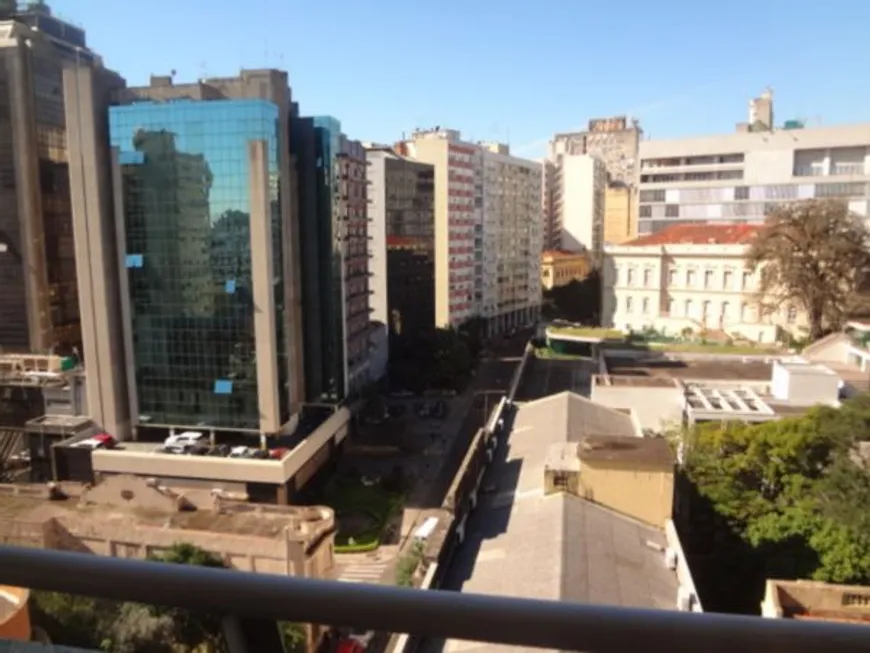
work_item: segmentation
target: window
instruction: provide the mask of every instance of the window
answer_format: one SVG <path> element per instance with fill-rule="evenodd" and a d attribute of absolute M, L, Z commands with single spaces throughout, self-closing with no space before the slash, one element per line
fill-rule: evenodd
<path fill-rule="evenodd" d="M 568 478 L 568 473 L 564 472 L 553 472 L 552 479 L 553 489 L 559 491 L 567 491 L 569 487 Z"/>
<path fill-rule="evenodd" d="M 734 200 L 749 200 L 749 187 L 745 186 L 739 186 L 734 189 Z"/>
<path fill-rule="evenodd" d="M 670 268 L 668 271 L 668 285 L 671 286 L 675 285 L 676 281 L 677 273 L 677 268 Z"/>
<path fill-rule="evenodd" d="M 732 287 L 733 277 L 733 272 L 730 270 L 725 270 L 723 274 L 723 287 L 726 291 Z"/>
<path fill-rule="evenodd" d="M 695 270 L 688 270 L 687 273 L 687 286 L 691 287 L 695 285 L 696 279 L 696 274 Z"/>
<path fill-rule="evenodd" d="M 705 321 L 709 318 L 710 314 L 711 305 L 711 301 L 707 300 L 703 302 L 703 309 L 702 307 L 703 312 L 702 314 Z"/>
<path fill-rule="evenodd" d="M 742 284 L 743 289 L 747 289 L 751 286 L 752 280 L 752 275 L 751 271 L 743 271 Z"/>
<path fill-rule="evenodd" d="M 745 303 L 741 303 L 741 321 L 745 323 L 749 321 L 749 306 Z"/>
<path fill-rule="evenodd" d="M 627 271 L 627 285 L 632 286 L 630 285 L 634 285 L 634 272 L 635 272 L 633 268 L 628 268 Z"/>
<path fill-rule="evenodd" d="M 672 298 L 670 298 L 668 304 L 668 312 L 670 316 L 675 316 L 676 312 L 676 301 Z"/>
<path fill-rule="evenodd" d="M 644 287 L 650 287 L 652 284 L 652 270 L 647 268 L 648 269 L 644 269 L 643 278 L 643 283 Z"/>
<path fill-rule="evenodd" d="M 712 287 L 714 271 L 709 269 L 704 271 L 704 289 L 708 289 Z"/>
<path fill-rule="evenodd" d="M 649 312 L 649 298 L 642 298 L 641 312 L 644 314 L 648 314 Z"/>
<path fill-rule="evenodd" d="M 666 192 L 663 188 L 659 190 L 644 190 L 640 192 L 639 197 L 639 202 L 665 202 Z"/>
<path fill-rule="evenodd" d="M 633 298 L 631 297 L 627 297 L 626 300 L 626 313 L 631 313 L 633 308 Z"/>
<path fill-rule="evenodd" d="M 726 320 L 728 318 L 730 311 L 730 305 L 727 301 L 722 303 L 721 308 L 721 316 L 722 320 Z"/>
<path fill-rule="evenodd" d="M 678 218 L 680 214 L 680 206 L 676 204 L 667 204 L 665 207 L 665 217 L 672 218 Z"/>
<path fill-rule="evenodd" d="M 639 217 L 644 218 L 648 218 L 652 217 L 652 205 L 641 205 L 639 208 Z"/>
<path fill-rule="evenodd" d="M 693 308 L 693 303 L 691 299 L 687 299 L 686 301 L 685 299 L 685 308 L 684 315 L 687 317 L 691 317 Z"/>
<path fill-rule="evenodd" d="M 797 321 L 797 309 L 793 306 L 789 306 L 787 312 L 787 323 L 791 325 Z"/>

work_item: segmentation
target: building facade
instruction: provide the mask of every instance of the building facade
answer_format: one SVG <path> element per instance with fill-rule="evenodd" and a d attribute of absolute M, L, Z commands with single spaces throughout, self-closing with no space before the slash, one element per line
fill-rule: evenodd
<path fill-rule="evenodd" d="M 300 231 L 302 278 L 302 318 L 304 322 L 306 397 L 308 401 L 338 402 L 367 382 L 368 348 L 370 332 L 367 196 L 365 152 L 360 143 L 350 140 L 342 133 L 340 121 L 330 116 L 301 117 L 295 106 L 290 145 L 296 169 L 298 218 Z"/>
<path fill-rule="evenodd" d="M 541 165 L 535 162 L 511 156 L 507 145 L 495 143 L 482 143 L 483 182 L 483 268 L 479 271 L 475 265 L 475 294 L 478 315 L 486 320 L 489 333 L 496 334 L 527 325 L 537 319 L 541 303 L 540 249 L 542 242 L 540 208 L 542 189 Z"/>
<path fill-rule="evenodd" d="M 606 170 L 604 162 L 592 156 L 582 155 L 564 155 L 560 157 L 555 181 L 558 191 L 558 199 L 556 203 L 556 223 L 561 225 L 561 248 L 567 251 L 578 252 L 589 251 L 594 264 L 600 264 L 603 251 L 605 215 Z"/>
<path fill-rule="evenodd" d="M 605 164 L 609 182 L 629 186 L 634 185 L 636 181 L 638 148 L 643 133 L 637 121 L 628 119 L 625 115 L 606 118 L 590 120 L 586 130 L 578 132 L 559 133 L 555 135 L 549 146 L 549 160 L 556 162 L 561 155 L 577 155 L 586 154 L 599 159 Z"/>
<path fill-rule="evenodd" d="M 778 203 L 815 198 L 838 198 L 848 201 L 850 210 L 862 216 L 867 216 L 870 199 L 870 123 L 830 127 L 806 128 L 798 121 L 789 121 L 780 129 L 763 129 L 763 120 L 772 120 L 772 106 L 763 105 L 750 112 L 756 119 L 756 127 L 731 134 L 670 140 L 651 140 L 640 143 L 638 230 L 640 235 L 658 232 L 672 225 L 697 222 L 734 223 L 744 222 L 759 223 Z"/>
<path fill-rule="evenodd" d="M 605 191 L 604 210 L 603 240 L 605 244 L 619 244 L 637 237 L 636 193 L 630 186 L 609 185 Z"/>
<path fill-rule="evenodd" d="M 543 290 L 549 290 L 566 285 L 574 281 L 583 280 L 589 273 L 591 266 L 588 254 L 583 252 L 570 252 L 562 250 L 545 250 L 541 256 L 541 282 Z"/>
<path fill-rule="evenodd" d="M 74 220 L 77 244 L 90 263 L 78 276 L 93 337 L 84 341 L 90 379 L 94 376 L 93 360 L 102 362 L 94 388 L 87 388 L 94 420 L 123 440 L 137 427 L 191 427 L 271 434 L 293 429 L 304 394 L 298 268 L 298 237 L 290 207 L 289 90 L 286 74 L 279 71 L 243 71 L 239 77 L 204 80 L 177 86 L 170 77 L 154 77 L 148 87 L 117 89 L 106 99 L 90 67 L 78 66 L 65 71 L 65 87 L 80 100 L 67 108 L 67 120 L 77 127 L 70 141 Z M 109 103 L 107 141 L 100 134 Z M 118 403 L 125 403 L 129 417 L 125 428 Z M 105 281 L 105 277 L 118 276 L 117 288 Z M 120 327 L 112 322 L 120 314 Z"/>
<path fill-rule="evenodd" d="M 339 154 L 335 163 L 338 182 L 336 207 L 342 251 L 343 324 L 345 348 L 346 386 L 349 394 L 355 393 L 370 381 L 369 367 L 370 323 L 369 251 L 367 203 L 367 164 L 365 150 L 360 142 L 350 140 L 341 135 Z"/>
<path fill-rule="evenodd" d="M 400 155 L 388 148 L 371 148 L 367 150 L 369 189 L 369 214 L 373 253 L 371 261 L 373 320 L 388 325 L 391 333 L 400 335 L 426 332 L 435 327 L 435 172 L 433 166 Z"/>
<path fill-rule="evenodd" d="M 490 335 L 534 320 L 540 309 L 540 281 L 539 260 L 542 238 L 541 200 L 543 171 L 540 164 L 511 156 L 507 145 L 491 143 L 474 144 L 461 141 L 459 131 L 438 128 L 413 133 L 412 138 L 398 145 L 399 152 L 434 166 L 435 195 L 436 325 L 456 327 L 472 318 L 485 318 Z"/>
<path fill-rule="evenodd" d="M 745 257 L 756 228 L 750 225 L 689 225 L 672 227 L 660 233 L 605 248 L 602 309 L 603 325 L 633 331 L 653 329 L 664 335 L 723 333 L 731 337 L 741 337 L 758 343 L 773 343 L 785 332 L 799 337 L 807 327 L 806 315 L 798 306 L 770 307 L 759 294 L 759 273 L 746 266 Z"/>
<path fill-rule="evenodd" d="M 399 145 L 398 152 L 433 166 L 435 171 L 435 297 L 437 326 L 457 326 L 477 315 L 477 306 L 483 299 L 483 288 L 477 289 L 476 277 L 483 272 L 483 184 L 482 153 L 476 145 L 461 141 L 459 131 L 435 129 L 415 132 L 410 140 Z"/>
<path fill-rule="evenodd" d="M 70 198 L 66 118 L 62 77 L 64 65 L 78 61 L 101 67 L 98 57 L 88 49 L 83 31 L 53 17 L 47 6 L 35 7 L 11 15 L 15 19 L 0 22 L 0 349 L 9 352 L 29 352 L 70 351 L 81 346 L 81 326 Z"/>

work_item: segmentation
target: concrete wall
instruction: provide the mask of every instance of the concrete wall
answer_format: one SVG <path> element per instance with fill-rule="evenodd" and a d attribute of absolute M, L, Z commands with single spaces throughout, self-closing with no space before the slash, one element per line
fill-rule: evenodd
<path fill-rule="evenodd" d="M 31 641 L 31 624 L 29 612 L 29 603 L 30 593 L 28 589 L 9 586 L 0 586 L 0 615 L 5 615 L 0 617 L 0 640 L 25 641 Z M 9 610 L 4 610 L 7 606 Z"/>
<path fill-rule="evenodd" d="M 589 462 L 581 459 L 580 496 L 605 506 L 643 522 L 663 529 L 672 515 L 674 486 L 673 471 L 665 471 L 653 468 L 644 469 L 634 462 L 629 466 L 622 466 L 614 462 L 603 464 L 596 462 Z"/>

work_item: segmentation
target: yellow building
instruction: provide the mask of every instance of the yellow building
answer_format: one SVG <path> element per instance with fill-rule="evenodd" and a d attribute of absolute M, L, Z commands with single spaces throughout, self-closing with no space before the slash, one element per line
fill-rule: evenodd
<path fill-rule="evenodd" d="M 576 252 L 569 252 L 561 250 L 547 250 L 541 253 L 541 272 L 542 288 L 546 290 L 566 285 L 572 281 L 584 279 L 588 275 L 590 267 L 589 257 L 586 253 Z"/>
<path fill-rule="evenodd" d="M 634 194 L 632 188 L 625 186 L 613 186 L 606 189 L 605 193 L 604 242 L 608 244 L 620 244 L 637 236 L 637 223 L 634 213 Z"/>

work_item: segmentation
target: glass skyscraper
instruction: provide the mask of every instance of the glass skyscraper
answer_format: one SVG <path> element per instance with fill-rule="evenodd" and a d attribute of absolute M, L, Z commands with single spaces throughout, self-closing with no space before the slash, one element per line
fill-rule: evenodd
<path fill-rule="evenodd" d="M 260 99 L 199 101 L 176 99 L 165 102 L 142 101 L 109 109 L 111 147 L 117 148 L 123 199 L 123 259 L 126 265 L 129 324 L 135 380 L 135 409 L 142 424 L 263 430 L 261 392 L 272 393 L 277 384 L 278 407 L 272 423 L 283 424 L 290 416 L 284 306 L 281 201 L 279 190 L 279 109 L 274 103 Z M 265 170 L 257 163 L 257 142 L 265 156 Z"/>

